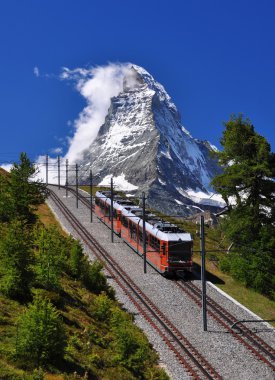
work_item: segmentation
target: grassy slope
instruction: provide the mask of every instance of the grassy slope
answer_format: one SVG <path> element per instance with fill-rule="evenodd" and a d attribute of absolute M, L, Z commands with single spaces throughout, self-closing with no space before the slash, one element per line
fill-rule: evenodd
<path fill-rule="evenodd" d="M 275 302 L 260 294 L 251 289 L 247 288 L 230 276 L 220 271 L 217 266 L 217 260 L 225 253 L 219 252 L 209 252 L 212 251 L 224 250 L 229 246 L 226 242 L 225 243 L 214 229 L 206 227 L 205 231 L 206 233 L 206 251 L 208 251 L 206 259 L 207 279 L 212 282 L 222 290 L 234 298 L 262 318 L 270 320 L 275 320 Z M 196 269 L 199 273 L 200 269 L 199 238 L 197 234 L 199 227 L 190 222 L 181 222 L 173 218 L 169 218 L 159 213 L 159 215 L 166 219 L 170 220 L 181 226 L 184 229 L 192 234 L 194 238 L 194 262 L 197 264 Z M 89 186 L 83 186 L 83 189 L 89 192 Z M 95 194 L 96 189 L 95 187 L 93 193 Z M 275 326 L 275 322 L 272 322 L 273 326 Z"/>
<path fill-rule="evenodd" d="M 97 296 L 87 290 L 80 282 L 75 280 L 64 274 L 61 280 L 62 294 L 52 293 L 45 291 L 59 310 L 65 323 L 66 329 L 66 333 L 69 337 L 69 342 L 64 361 L 52 367 L 51 371 L 47 370 L 45 373 L 45 380 L 78 379 L 83 379 L 85 374 L 85 369 L 88 368 L 94 372 L 95 376 L 90 378 L 109 380 L 129 380 L 134 379 L 130 372 L 120 366 L 108 365 L 112 354 L 108 341 L 113 339 L 110 329 L 110 322 L 99 321 L 94 317 L 93 310 L 94 310 L 93 303 Z M 25 311 L 25 306 L 15 301 L 6 298 L 0 295 L 0 379 L 34 379 L 31 374 L 34 369 L 28 369 L 28 363 L 19 364 L 15 362 L 16 332 L 17 318 Z M 37 212 L 39 218 L 45 226 L 52 225 L 56 225 L 61 232 L 61 227 L 50 210 L 47 205 L 41 205 Z M 157 355 L 152 353 L 153 360 L 147 362 L 153 372 L 157 370 Z M 164 373 L 158 378 L 156 373 L 150 379 L 168 379 Z M 113 310 L 119 310 L 118 302 L 112 300 Z M 74 371 L 81 375 L 74 375 Z"/>

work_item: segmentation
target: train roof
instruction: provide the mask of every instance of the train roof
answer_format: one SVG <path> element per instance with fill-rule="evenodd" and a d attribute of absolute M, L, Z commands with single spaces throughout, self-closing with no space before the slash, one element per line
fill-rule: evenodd
<path fill-rule="evenodd" d="M 113 201 L 113 205 L 115 209 L 120 210 L 125 209 L 129 211 L 129 210 L 134 209 L 139 209 L 139 206 L 136 205 L 131 201 L 118 196 L 119 197 L 115 197 Z M 109 191 L 101 191 L 103 192 L 97 191 L 96 194 L 97 197 L 101 199 L 104 199 L 110 206 L 111 202 L 111 198 L 110 200 L 111 192 Z"/>
<path fill-rule="evenodd" d="M 175 225 L 168 222 L 164 222 L 159 219 L 148 219 L 145 223 L 146 227 L 146 231 L 161 240 L 166 241 L 192 241 L 192 237 L 191 234 L 184 231 L 179 228 Z M 131 211 L 126 210 L 122 210 L 122 214 L 130 219 L 134 223 L 138 225 L 142 225 L 142 221 L 143 221 L 142 217 L 136 215 Z"/>
<path fill-rule="evenodd" d="M 174 224 L 163 220 L 158 217 L 150 212 L 146 210 L 145 215 L 146 222 L 145 223 L 146 227 L 146 231 L 150 233 L 154 236 L 161 240 L 166 241 L 193 241 L 192 237 L 190 233 L 184 231 Z M 115 198 L 113 201 L 113 207 L 116 209 L 121 211 L 122 215 L 129 218 L 131 221 L 137 225 L 142 225 L 142 209 L 138 206 L 133 203 L 129 200 L 123 200 L 123 198 Z M 97 192 L 96 194 L 99 198 L 103 198 L 110 205 L 111 203 L 110 192 Z"/>

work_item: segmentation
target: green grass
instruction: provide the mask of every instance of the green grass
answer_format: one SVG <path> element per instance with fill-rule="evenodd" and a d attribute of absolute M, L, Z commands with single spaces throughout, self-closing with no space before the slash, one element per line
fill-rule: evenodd
<path fill-rule="evenodd" d="M 136 378 L 131 372 L 114 360 L 114 348 L 115 332 L 111 330 L 112 322 L 108 319 L 97 319 L 95 307 L 95 301 L 100 297 L 85 289 L 80 282 L 75 280 L 64 274 L 61 281 L 62 291 L 60 296 L 54 293 L 43 290 L 43 294 L 51 300 L 59 310 L 65 324 L 66 334 L 69 338 L 64 361 L 53 364 L 48 368 L 44 368 L 45 379 L 77 379 L 81 377 L 74 377 L 74 372 L 83 377 L 88 369 L 91 378 L 111 380 L 132 379 Z M 30 379 L 34 370 L 29 363 L 22 363 L 16 359 L 16 326 L 18 317 L 24 312 L 26 306 L 1 296 L 0 301 L 0 379 L 23 379 L 23 374 Z M 119 321 L 125 320 L 125 324 L 139 339 L 144 340 L 149 347 L 147 340 L 136 326 L 132 325 L 132 317 L 120 309 L 119 305 L 116 301 L 110 300 L 111 314 L 120 313 Z M 157 356 L 152 350 L 145 362 L 147 366 L 157 371 Z M 161 379 L 169 379 L 162 374 Z"/>
<path fill-rule="evenodd" d="M 55 226 L 58 231 L 63 235 L 66 236 L 67 234 L 62 228 L 60 224 L 55 217 L 51 210 L 47 205 L 48 204 L 41 204 L 35 212 L 35 213 L 38 217 L 39 221 L 46 227 L 53 226 Z"/>
<path fill-rule="evenodd" d="M 219 288 L 242 304 L 263 319 L 268 320 L 275 320 L 275 302 L 263 295 L 258 293 L 252 289 L 246 287 L 241 283 L 237 281 L 230 276 L 220 271 L 217 267 L 216 263 L 206 259 L 207 280 L 208 279 Z M 199 255 L 195 255 L 194 262 L 200 265 L 200 259 Z M 275 321 L 269 323 L 275 327 Z"/>
<path fill-rule="evenodd" d="M 138 359 L 141 364 L 141 371 L 144 362 L 143 374 L 141 378 L 155 380 L 169 380 L 164 371 L 158 368 L 158 357 L 156 353 L 151 347 L 147 339 L 141 330 L 133 324 L 133 317 L 121 309 L 117 301 L 107 297 L 107 313 L 104 304 L 106 296 L 97 295 L 85 288 L 81 282 L 72 278 L 67 274 L 63 272 L 60 282 L 61 289 L 57 292 L 40 289 L 33 290 L 50 299 L 59 311 L 64 323 L 68 343 L 66 349 L 64 359 L 43 368 L 44 380 L 58 380 L 83 379 L 87 371 L 90 379 L 119 380 L 129 380 L 138 378 L 133 373 L 131 361 L 119 354 L 119 341 L 121 333 L 129 332 L 129 338 L 133 345 L 139 343 L 146 353 L 144 358 Z M 19 317 L 28 306 L 0 295 L 0 379 L 10 379 L 15 380 L 19 379 L 32 380 L 38 379 L 33 363 L 27 361 L 23 362 L 16 354 L 17 328 L 17 322 Z M 54 225 L 61 231 L 60 225 L 46 205 L 38 207 L 37 213 L 39 219 L 46 227 Z M 96 309 L 102 305 L 101 312 Z M 121 323 L 124 328 L 119 328 Z"/>

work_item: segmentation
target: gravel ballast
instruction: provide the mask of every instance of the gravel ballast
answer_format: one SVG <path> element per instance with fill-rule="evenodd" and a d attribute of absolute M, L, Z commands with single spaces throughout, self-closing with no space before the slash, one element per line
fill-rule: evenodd
<path fill-rule="evenodd" d="M 202 328 L 201 311 L 199 307 L 175 285 L 173 281 L 164 278 L 148 265 L 147 274 L 143 274 L 143 260 L 118 237 L 114 236 L 114 243 L 111 243 L 111 231 L 93 215 L 93 223 L 90 222 L 90 212 L 87 207 L 80 202 L 77 210 L 75 197 L 71 194 L 66 198 L 65 190 L 54 187 L 50 187 L 85 227 L 113 257 L 121 266 L 122 262 L 124 268 L 134 281 L 143 291 L 197 349 L 214 368 L 219 372 L 223 379 L 233 380 L 246 379 L 252 380 L 267 379 L 274 380 L 274 375 L 271 369 L 257 358 L 225 329 L 209 316 L 208 321 L 208 331 L 204 332 Z M 151 327 L 137 311 L 128 298 L 115 282 L 110 278 L 110 284 L 116 289 L 116 296 L 120 303 L 130 312 L 135 314 L 135 320 L 137 325 L 142 328 L 150 341 L 159 354 L 161 363 L 173 380 L 181 380 L 190 378 L 174 355 Z M 224 296 L 214 288 L 208 285 L 207 290 L 208 294 L 238 319 L 253 319 L 251 314 Z M 270 346 L 275 347 L 274 329 L 269 325 L 255 322 L 255 330 Z M 80 238 L 52 200 L 48 199 L 47 203 L 53 211 L 63 227 L 76 238 Z M 88 247 L 83 244 L 87 254 L 93 259 L 94 258 Z M 199 279 L 195 284 L 200 285 Z M 87 193 L 81 192 L 87 196 Z"/>

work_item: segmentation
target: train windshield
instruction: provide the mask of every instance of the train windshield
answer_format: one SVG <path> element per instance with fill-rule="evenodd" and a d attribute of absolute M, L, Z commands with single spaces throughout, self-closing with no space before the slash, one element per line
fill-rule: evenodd
<path fill-rule="evenodd" d="M 168 243 L 169 256 L 169 260 L 174 261 L 188 261 L 192 259 L 192 242 L 174 241 L 172 241 Z"/>

